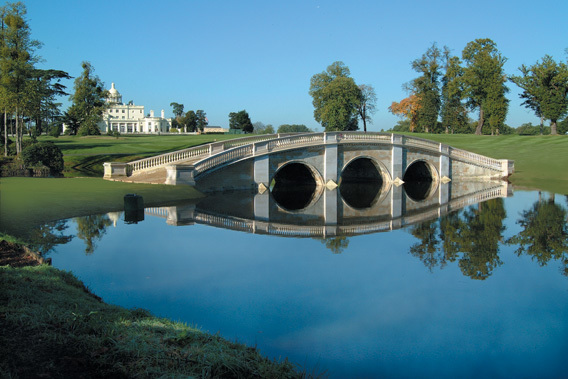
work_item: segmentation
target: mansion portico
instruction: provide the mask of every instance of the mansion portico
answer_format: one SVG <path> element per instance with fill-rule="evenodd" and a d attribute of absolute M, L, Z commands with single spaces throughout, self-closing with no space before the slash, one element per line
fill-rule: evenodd
<path fill-rule="evenodd" d="M 160 117 L 155 116 L 153 109 L 146 117 L 144 107 L 145 106 L 135 105 L 131 102 L 125 105 L 122 101 L 122 96 L 116 89 L 113 82 L 107 99 L 108 107 L 103 115 L 103 121 L 99 123 L 99 127 L 102 133 L 106 133 L 110 131 L 117 131 L 122 134 L 137 133 L 142 133 L 149 134 L 170 132 L 172 118 L 165 118 L 164 110 L 161 111 Z"/>

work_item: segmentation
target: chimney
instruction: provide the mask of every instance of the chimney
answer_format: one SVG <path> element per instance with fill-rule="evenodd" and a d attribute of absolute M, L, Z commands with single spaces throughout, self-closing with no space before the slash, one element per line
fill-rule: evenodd
<path fill-rule="evenodd" d="M 165 119 L 165 112 L 162 108 L 161 113 L 161 118 L 164 119 Z"/>
<path fill-rule="evenodd" d="M 153 119 L 154 115 L 154 110 L 150 110 L 150 117 L 152 117 Z"/>

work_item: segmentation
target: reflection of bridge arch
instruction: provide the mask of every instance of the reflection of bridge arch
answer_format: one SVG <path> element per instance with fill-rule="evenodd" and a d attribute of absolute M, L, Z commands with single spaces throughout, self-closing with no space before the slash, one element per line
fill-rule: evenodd
<path fill-rule="evenodd" d="M 365 209 L 370 208 L 378 201 L 386 195 L 390 186 L 391 180 L 387 169 L 379 162 L 371 156 L 362 155 L 352 158 L 345 163 L 339 175 L 339 189 L 342 199 L 346 206 L 355 209 Z"/>
<path fill-rule="evenodd" d="M 299 161 L 290 161 L 280 166 L 274 174 L 270 182 L 270 188 L 273 198 L 280 207 L 287 211 L 298 211 L 306 208 L 317 201 L 322 192 L 323 184 L 323 180 L 321 174 L 312 165 Z"/>
<path fill-rule="evenodd" d="M 428 199 L 433 193 L 439 182 L 439 174 L 436 168 L 428 162 L 422 159 L 416 159 L 408 165 L 403 176 L 404 187 L 407 194 L 411 200 L 419 202 Z"/>

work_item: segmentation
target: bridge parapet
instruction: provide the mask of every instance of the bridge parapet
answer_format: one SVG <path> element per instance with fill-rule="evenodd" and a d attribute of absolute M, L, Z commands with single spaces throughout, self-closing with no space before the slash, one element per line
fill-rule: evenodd
<path fill-rule="evenodd" d="M 130 176 L 136 173 L 148 170 L 152 170 L 164 166 L 182 162 L 185 162 L 214 155 L 226 150 L 260 141 L 265 141 L 289 135 L 290 134 L 278 134 L 264 135 L 249 137 L 244 137 L 226 141 L 214 142 L 209 144 L 193 147 L 138 160 L 127 163 L 109 162 L 105 162 L 105 178 L 110 178 L 120 176 Z"/>

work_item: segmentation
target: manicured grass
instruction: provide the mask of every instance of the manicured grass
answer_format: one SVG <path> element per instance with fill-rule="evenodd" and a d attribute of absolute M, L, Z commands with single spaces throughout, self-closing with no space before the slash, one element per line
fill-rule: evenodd
<path fill-rule="evenodd" d="M 228 341 L 217 335 L 212 335 L 184 324 L 154 317 L 145 310 L 128 310 L 101 302 L 97 297 L 89 293 L 85 286 L 71 274 L 45 265 L 15 269 L 5 266 L 0 267 L 0 367 L 0 377 L 95 378 L 219 377 L 228 378 L 300 378 L 305 376 L 288 361 L 276 362 L 260 355 L 257 349 Z"/>
<path fill-rule="evenodd" d="M 520 136 L 516 135 L 494 136 L 454 135 L 438 135 L 413 133 L 408 135 L 433 140 L 458 148 L 499 159 L 509 159 L 515 161 L 515 173 L 508 179 L 516 186 L 543 190 L 563 194 L 568 194 L 568 136 Z"/>
<path fill-rule="evenodd" d="M 108 181 L 98 178 L 0 178 L 0 232 L 26 239 L 32 228 L 47 222 L 67 218 L 113 211 L 121 211 L 124 207 L 124 194 L 135 193 L 143 197 L 145 206 L 154 206 L 171 202 L 198 198 L 202 195 L 191 186 L 174 186 L 128 183 Z"/>
<path fill-rule="evenodd" d="M 204 135 L 125 135 L 118 138 L 106 136 L 90 136 L 86 137 L 70 136 L 63 136 L 56 138 L 45 136 L 41 137 L 40 141 L 52 141 L 63 151 L 65 164 L 64 175 L 68 177 L 76 177 L 80 176 L 99 177 L 103 176 L 103 163 L 112 161 L 121 162 L 131 161 L 212 142 L 236 138 L 239 135 L 206 134 Z"/>

